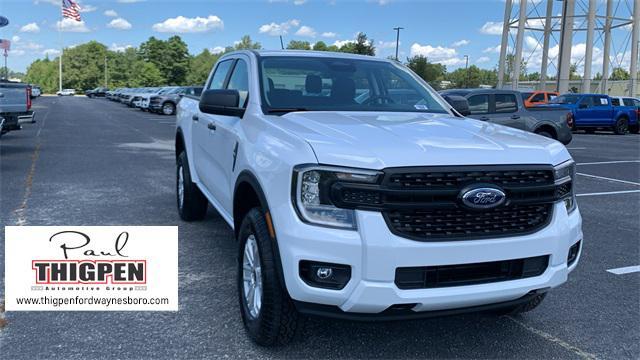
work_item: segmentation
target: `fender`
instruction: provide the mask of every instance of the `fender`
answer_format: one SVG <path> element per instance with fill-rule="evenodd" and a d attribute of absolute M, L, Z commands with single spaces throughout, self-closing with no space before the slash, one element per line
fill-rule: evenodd
<path fill-rule="evenodd" d="M 243 170 L 236 179 L 234 187 L 234 199 L 235 199 L 239 186 L 243 183 L 248 183 L 257 195 L 262 209 L 265 216 L 270 213 L 267 201 L 261 186 L 255 175 L 250 170 Z M 273 230 L 273 235 L 271 238 L 271 244 L 273 253 L 276 259 L 276 269 L 281 285 L 285 291 L 287 291 L 284 276 L 277 238 L 277 230 L 276 230 L 272 220 L 268 218 L 267 221 L 269 221 Z M 234 231 L 236 235 L 236 239 L 239 230 L 239 226 L 234 226 Z M 234 219 L 234 225 L 240 219 Z"/>

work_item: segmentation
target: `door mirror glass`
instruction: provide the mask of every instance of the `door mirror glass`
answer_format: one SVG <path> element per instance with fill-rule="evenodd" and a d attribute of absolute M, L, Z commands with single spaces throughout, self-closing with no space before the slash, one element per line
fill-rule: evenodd
<path fill-rule="evenodd" d="M 444 95 L 443 98 L 458 112 L 463 116 L 467 116 L 471 114 L 469 107 L 469 103 L 465 97 L 454 95 Z"/>
<path fill-rule="evenodd" d="M 240 99 L 240 95 L 238 90 L 214 89 L 212 90 L 207 90 L 203 92 L 200 100 L 199 107 L 200 111 L 204 113 L 219 115 L 242 117 L 244 114 L 245 109 L 238 107 Z"/>

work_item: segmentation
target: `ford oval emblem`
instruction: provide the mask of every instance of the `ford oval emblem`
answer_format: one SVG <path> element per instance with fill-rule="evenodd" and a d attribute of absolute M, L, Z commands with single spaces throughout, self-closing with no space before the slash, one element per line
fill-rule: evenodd
<path fill-rule="evenodd" d="M 504 192 L 496 188 L 482 187 L 481 187 L 468 190 L 461 195 L 462 203 L 469 208 L 478 209 L 487 209 L 494 208 L 503 204 L 506 200 L 506 196 Z"/>

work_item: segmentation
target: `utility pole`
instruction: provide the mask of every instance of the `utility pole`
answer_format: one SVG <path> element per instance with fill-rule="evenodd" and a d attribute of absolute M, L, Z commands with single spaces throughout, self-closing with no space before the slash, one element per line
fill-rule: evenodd
<path fill-rule="evenodd" d="M 469 78 L 468 65 L 469 57 L 468 55 L 464 55 L 465 61 L 465 88 L 468 88 L 469 86 Z"/>
<path fill-rule="evenodd" d="M 399 44 L 400 30 L 405 29 L 402 27 L 394 27 L 396 28 L 392 28 L 397 32 L 396 46 L 395 55 L 395 60 L 397 61 L 399 60 L 398 55 L 399 48 Z"/>
<path fill-rule="evenodd" d="M 284 50 L 284 45 L 282 35 L 279 36 L 281 45 L 281 49 Z"/>
<path fill-rule="evenodd" d="M 107 88 L 108 88 L 108 72 L 107 57 L 105 54 L 104 61 L 104 87 Z"/>

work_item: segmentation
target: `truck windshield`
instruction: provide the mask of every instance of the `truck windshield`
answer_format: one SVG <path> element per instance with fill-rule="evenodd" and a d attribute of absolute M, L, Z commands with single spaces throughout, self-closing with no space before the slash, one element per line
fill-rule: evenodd
<path fill-rule="evenodd" d="M 550 101 L 549 102 L 549 103 L 560 104 L 574 104 L 579 100 L 580 96 L 578 95 L 561 95 Z"/>
<path fill-rule="evenodd" d="M 265 112 L 272 113 L 285 113 L 291 111 L 370 111 L 446 113 L 445 105 L 438 101 L 432 90 L 422 84 L 409 72 L 391 63 L 356 59 L 282 56 L 284 57 L 263 57 L 260 64 L 262 101 Z"/>

